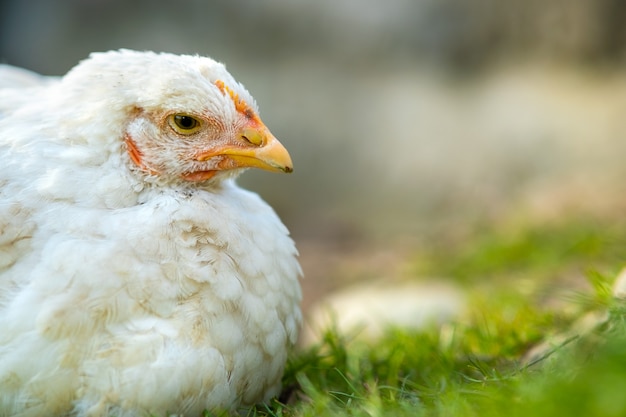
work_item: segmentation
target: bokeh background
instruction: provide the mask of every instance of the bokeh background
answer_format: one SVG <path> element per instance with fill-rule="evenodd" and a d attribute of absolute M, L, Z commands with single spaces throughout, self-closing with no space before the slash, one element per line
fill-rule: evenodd
<path fill-rule="evenodd" d="M 262 194 L 278 210 L 299 244 L 305 273 L 305 305 L 343 283 L 370 278 L 391 279 L 403 274 L 403 266 L 428 245 L 482 223 L 512 216 L 558 217 L 572 211 L 615 212 L 624 209 L 623 186 L 626 175 L 626 3 L 619 0 L 293 0 L 246 1 L 242 0 L 0 0 L 0 61 L 52 75 L 61 75 L 93 51 L 125 48 L 208 55 L 227 64 L 234 76 L 246 85 L 258 101 L 264 121 L 291 152 L 296 168 L 292 176 L 249 171 L 240 182 Z"/>

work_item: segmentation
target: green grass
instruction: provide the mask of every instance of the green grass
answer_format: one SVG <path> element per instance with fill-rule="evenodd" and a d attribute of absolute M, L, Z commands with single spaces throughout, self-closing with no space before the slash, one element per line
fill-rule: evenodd
<path fill-rule="evenodd" d="M 267 416 L 560 416 L 568 415 L 626 416 L 626 308 L 611 297 L 611 284 L 626 257 L 626 225 L 612 220 L 573 218 L 550 224 L 498 225 L 491 228 L 479 228 L 464 239 L 444 239 L 415 256 L 415 276 L 453 276 L 468 289 L 470 301 L 469 313 L 457 322 L 416 332 L 390 328 L 383 337 L 374 341 L 364 340 L 356 335 L 342 335 L 331 329 L 324 336 L 319 345 L 295 353 L 289 361 L 284 379 L 286 390 L 283 400 L 251 410 L 250 415 Z M 577 319 L 594 312 L 608 312 L 607 318 L 588 331 L 577 331 Z M 531 349 L 546 340 L 554 340 L 554 345 L 529 362 L 525 357 Z"/>

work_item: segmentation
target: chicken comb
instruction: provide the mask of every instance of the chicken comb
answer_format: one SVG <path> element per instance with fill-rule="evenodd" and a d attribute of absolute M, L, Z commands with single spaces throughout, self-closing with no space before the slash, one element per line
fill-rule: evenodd
<path fill-rule="evenodd" d="M 253 119 L 258 121 L 258 117 L 255 113 L 245 101 L 246 100 L 241 99 L 238 94 L 231 89 L 221 80 L 218 80 L 214 83 L 224 96 L 229 95 L 233 102 L 237 111 L 243 114 L 250 119 Z"/>

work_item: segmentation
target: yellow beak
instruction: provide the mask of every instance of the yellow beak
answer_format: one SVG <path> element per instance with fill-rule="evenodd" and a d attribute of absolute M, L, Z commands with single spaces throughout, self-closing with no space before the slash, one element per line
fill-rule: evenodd
<path fill-rule="evenodd" d="M 223 156 L 226 158 L 219 164 L 221 169 L 226 169 L 252 167 L 257 168 L 264 169 L 269 171 L 289 173 L 293 171 L 293 165 L 289 154 L 285 147 L 279 142 L 267 128 L 262 123 L 258 126 L 245 128 L 238 134 L 238 143 L 231 145 L 227 145 L 198 155 L 196 159 L 200 161 L 204 161 L 217 156 Z"/>
<path fill-rule="evenodd" d="M 238 167 L 253 167 L 276 172 L 282 172 L 289 173 L 293 171 L 293 165 L 289 154 L 285 147 L 280 143 L 266 127 L 262 125 L 260 128 L 247 128 L 242 131 L 240 137 L 250 145 L 253 145 L 242 148 L 227 148 L 222 150 L 221 155 L 227 155 L 229 159 L 235 162 Z"/>

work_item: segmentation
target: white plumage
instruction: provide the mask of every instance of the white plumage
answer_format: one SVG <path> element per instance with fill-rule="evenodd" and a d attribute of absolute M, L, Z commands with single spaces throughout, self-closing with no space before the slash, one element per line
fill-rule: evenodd
<path fill-rule="evenodd" d="M 0 357 L 0 416 L 92 416 L 199 415 L 205 409 L 237 409 L 270 399 L 278 393 L 288 348 L 295 342 L 301 320 L 299 274 L 296 249 L 285 228 L 271 208 L 255 194 L 239 188 L 233 180 L 244 168 L 254 167 L 291 172 L 289 155 L 262 123 L 252 97 L 220 64 L 208 58 L 126 51 L 94 54 L 60 79 L 47 78 L 10 67 L 0 68 Z"/>

